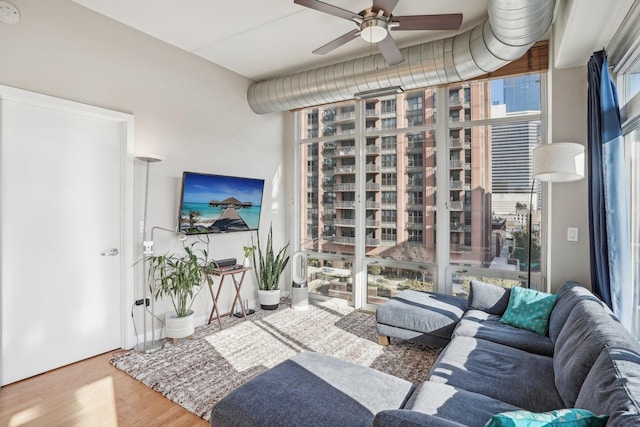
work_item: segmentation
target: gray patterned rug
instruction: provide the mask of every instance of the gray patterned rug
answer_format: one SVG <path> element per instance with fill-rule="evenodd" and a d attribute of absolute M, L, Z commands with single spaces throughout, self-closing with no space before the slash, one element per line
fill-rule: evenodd
<path fill-rule="evenodd" d="M 375 322 L 375 316 L 330 302 L 310 304 L 309 311 L 295 311 L 282 304 L 278 311 L 258 310 L 245 321 L 230 316 L 223 320 L 223 329 L 219 330 L 216 322 L 196 328 L 194 340 L 181 340 L 175 345 L 169 340 L 165 340 L 163 348 L 155 353 L 144 354 L 131 351 L 114 356 L 111 360 L 112 364 L 196 415 L 208 420 L 214 404 L 231 391 L 257 375 L 301 351 L 313 351 L 334 356 L 370 367 L 408 380 L 417 384 L 425 379 L 438 354 L 438 350 L 397 340 L 387 347 L 378 346 Z"/>

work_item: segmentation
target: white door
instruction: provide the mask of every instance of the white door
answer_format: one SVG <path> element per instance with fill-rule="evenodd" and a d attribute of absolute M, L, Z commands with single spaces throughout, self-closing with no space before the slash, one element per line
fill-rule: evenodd
<path fill-rule="evenodd" d="M 122 150 L 127 128 L 122 121 L 112 120 L 71 108 L 4 97 L 1 106 L 1 143 L 2 319 L 2 385 L 6 384 L 121 347 L 122 337 L 122 293 L 121 257 L 122 227 L 121 220 Z"/>

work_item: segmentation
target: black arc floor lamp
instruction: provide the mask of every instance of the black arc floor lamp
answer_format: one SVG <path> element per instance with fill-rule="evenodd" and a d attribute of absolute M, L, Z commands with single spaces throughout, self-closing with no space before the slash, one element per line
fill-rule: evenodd
<path fill-rule="evenodd" d="M 584 157 L 585 147 L 581 144 L 570 142 L 555 142 L 557 143 L 543 144 L 535 147 L 533 151 L 533 162 L 532 185 L 530 196 L 528 227 L 528 257 L 527 288 L 531 288 L 532 234 L 532 209 L 535 180 L 543 182 L 555 183 L 577 181 L 584 178 Z"/>

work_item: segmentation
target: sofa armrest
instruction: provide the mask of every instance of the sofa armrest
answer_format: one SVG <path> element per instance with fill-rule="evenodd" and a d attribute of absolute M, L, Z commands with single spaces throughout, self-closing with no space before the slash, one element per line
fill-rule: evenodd
<path fill-rule="evenodd" d="M 373 427 L 416 427 L 421 426 L 444 427 L 460 427 L 464 425 L 462 424 L 420 412 L 416 411 L 400 409 L 394 410 L 385 410 L 377 413 L 374 418 L 373 423 Z"/>

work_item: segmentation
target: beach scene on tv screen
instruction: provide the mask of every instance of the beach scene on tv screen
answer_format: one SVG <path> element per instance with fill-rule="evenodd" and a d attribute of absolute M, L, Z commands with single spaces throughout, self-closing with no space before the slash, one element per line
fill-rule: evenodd
<path fill-rule="evenodd" d="M 258 230 L 264 181 L 259 179 L 189 173 L 185 173 L 183 179 L 183 188 L 180 215 L 180 231 L 190 234 L 203 233 L 221 233 L 241 231 Z"/>

